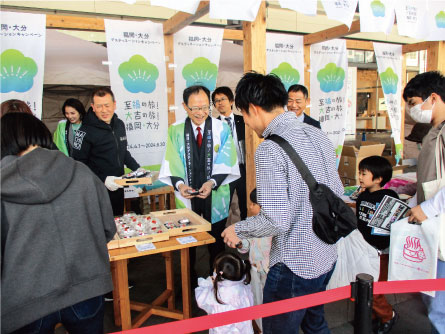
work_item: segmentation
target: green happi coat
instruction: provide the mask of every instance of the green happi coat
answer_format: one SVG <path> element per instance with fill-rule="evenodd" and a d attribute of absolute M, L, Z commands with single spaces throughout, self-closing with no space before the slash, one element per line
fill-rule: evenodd
<path fill-rule="evenodd" d="M 203 145 L 207 144 L 212 147 L 212 152 L 206 152 L 207 155 L 213 155 L 208 167 L 203 165 L 203 168 L 210 168 L 209 175 L 227 174 L 227 176 L 221 185 L 211 193 L 211 222 L 214 223 L 220 221 L 228 216 L 230 204 L 230 191 L 229 184 L 240 177 L 236 151 L 230 129 L 226 123 L 211 117 L 206 123 L 211 125 L 211 139 L 206 136 L 207 132 L 203 134 Z M 185 184 L 189 185 L 189 179 L 186 154 L 187 148 L 193 146 L 187 145 L 186 134 L 192 132 L 189 117 L 185 120 L 179 121 L 171 125 L 168 130 L 168 134 L 166 150 L 159 174 L 159 180 L 167 184 L 174 186 L 171 181 L 171 176 L 182 178 Z M 179 191 L 175 191 L 176 204 L 177 208 L 191 208 L 191 201 L 182 197 Z"/>

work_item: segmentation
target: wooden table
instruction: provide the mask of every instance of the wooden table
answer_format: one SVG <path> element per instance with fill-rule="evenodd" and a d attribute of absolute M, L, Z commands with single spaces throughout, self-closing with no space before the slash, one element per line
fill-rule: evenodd
<path fill-rule="evenodd" d="M 191 317 L 191 302 L 190 273 L 189 248 L 208 244 L 216 242 L 214 238 L 206 232 L 201 232 L 190 235 L 196 238 L 198 242 L 182 245 L 175 239 L 178 237 L 172 237 L 168 240 L 154 243 L 157 249 L 140 252 L 134 246 L 130 247 L 109 250 L 112 272 L 114 289 L 113 294 L 114 301 L 113 301 L 115 321 L 116 326 L 121 326 L 122 330 L 126 330 L 139 327 L 152 315 L 157 315 L 175 319 L 186 319 Z M 129 297 L 127 261 L 131 258 L 150 255 L 161 253 L 165 259 L 166 273 L 166 289 L 150 304 L 130 301 Z M 180 250 L 183 305 L 183 311 L 175 309 L 175 294 L 172 251 Z M 132 320 L 130 310 L 139 311 L 139 315 Z M 167 301 L 167 307 L 161 307 Z"/>

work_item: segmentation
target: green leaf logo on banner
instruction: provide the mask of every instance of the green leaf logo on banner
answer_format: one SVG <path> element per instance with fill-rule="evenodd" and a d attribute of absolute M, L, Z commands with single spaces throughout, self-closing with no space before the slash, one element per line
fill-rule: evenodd
<path fill-rule="evenodd" d="M 26 57 L 19 51 L 15 49 L 9 49 L 2 52 L 0 59 L 0 65 L 1 93 L 17 92 L 22 93 L 31 89 L 33 85 L 33 80 L 38 71 L 38 67 L 36 63 L 32 58 Z"/>
<path fill-rule="evenodd" d="M 436 26 L 439 28 L 445 28 L 445 12 L 443 11 L 441 11 L 435 16 Z"/>
<path fill-rule="evenodd" d="M 396 94 L 397 89 L 398 77 L 394 72 L 392 68 L 388 67 L 385 72 L 381 73 L 380 75 L 380 79 L 381 81 L 384 94 Z"/>
<path fill-rule="evenodd" d="M 186 88 L 195 85 L 201 85 L 207 87 L 211 92 L 216 88 L 216 84 L 218 69 L 217 65 L 210 62 L 207 58 L 203 57 L 198 57 L 193 60 L 193 62 L 185 66 L 182 71 L 182 75 L 186 82 Z"/>
<path fill-rule="evenodd" d="M 385 15 L 385 6 L 381 1 L 377 0 L 371 2 L 371 6 L 372 12 L 375 17 L 384 17 Z"/>
<path fill-rule="evenodd" d="M 320 89 L 324 92 L 328 93 L 333 91 L 334 92 L 340 91 L 343 88 L 345 76 L 345 72 L 342 67 L 337 67 L 335 63 L 328 63 L 323 69 L 319 70 L 317 74 L 317 78 L 320 83 Z"/>
<path fill-rule="evenodd" d="M 154 91 L 156 87 L 156 81 L 159 76 L 159 72 L 156 66 L 148 62 L 143 56 L 139 55 L 135 55 L 130 58 L 128 62 L 124 62 L 119 66 L 118 71 L 119 75 L 123 80 L 123 84 L 126 90 L 132 93 L 140 93 L 138 92 L 150 93 Z"/>
<path fill-rule="evenodd" d="M 297 69 L 293 68 L 290 64 L 286 62 L 281 62 L 279 66 L 271 71 L 271 74 L 274 74 L 279 77 L 282 82 L 287 90 L 288 90 L 291 85 L 298 84 L 300 80 L 300 75 Z"/>

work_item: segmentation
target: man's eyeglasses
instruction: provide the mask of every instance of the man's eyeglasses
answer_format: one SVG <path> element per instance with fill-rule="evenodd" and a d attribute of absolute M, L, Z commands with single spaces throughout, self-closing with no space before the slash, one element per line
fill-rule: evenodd
<path fill-rule="evenodd" d="M 215 99 L 214 102 L 215 105 L 224 101 L 226 101 L 229 99 L 227 98 L 223 97 L 219 99 Z"/>
<path fill-rule="evenodd" d="M 200 111 L 205 112 L 210 111 L 210 106 L 206 105 L 208 106 L 196 107 L 191 107 L 187 106 L 189 110 L 190 109 L 193 113 Z"/>

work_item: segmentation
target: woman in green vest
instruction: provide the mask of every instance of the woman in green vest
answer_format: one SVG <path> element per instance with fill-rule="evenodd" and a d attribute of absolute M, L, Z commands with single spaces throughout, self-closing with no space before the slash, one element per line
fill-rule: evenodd
<path fill-rule="evenodd" d="M 53 138 L 54 142 L 58 148 L 63 153 L 68 156 L 72 156 L 72 150 L 74 143 L 75 132 L 79 129 L 82 123 L 82 120 L 86 113 L 85 109 L 83 105 L 78 99 L 70 98 L 65 101 L 62 108 L 62 112 L 66 119 L 59 122 Z"/>

